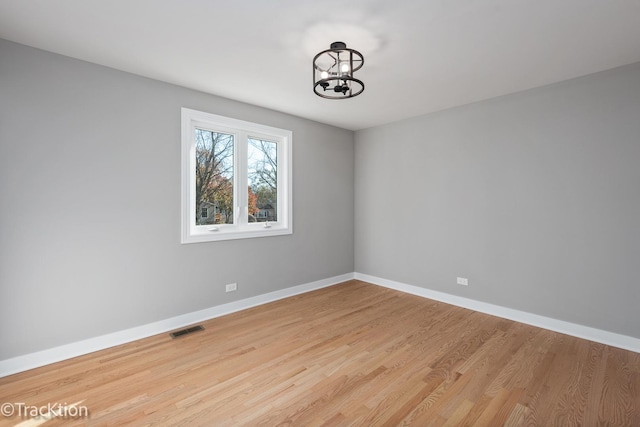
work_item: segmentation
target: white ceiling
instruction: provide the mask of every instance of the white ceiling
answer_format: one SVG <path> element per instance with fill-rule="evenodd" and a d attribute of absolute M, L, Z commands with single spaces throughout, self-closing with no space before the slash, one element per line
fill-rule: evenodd
<path fill-rule="evenodd" d="M 293 0 L 0 0 L 0 37 L 9 40 L 141 75 L 353 130 L 365 128 L 572 78 L 640 61 L 640 0 L 325 0 L 319 1 Z M 365 56 L 365 66 L 355 75 L 366 83 L 364 94 L 349 100 L 323 100 L 312 93 L 312 57 L 339 39 Z"/>

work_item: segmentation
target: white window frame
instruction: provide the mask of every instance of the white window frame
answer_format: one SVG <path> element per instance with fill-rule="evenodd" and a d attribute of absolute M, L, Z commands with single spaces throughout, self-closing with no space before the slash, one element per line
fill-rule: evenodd
<path fill-rule="evenodd" d="M 182 143 L 181 222 L 181 244 L 293 234 L 292 224 L 292 131 L 203 112 L 182 107 Z M 196 225 L 195 178 L 195 128 L 210 130 L 234 135 L 234 224 Z M 248 222 L 248 171 L 247 158 L 249 137 L 277 142 L 277 222 Z"/>

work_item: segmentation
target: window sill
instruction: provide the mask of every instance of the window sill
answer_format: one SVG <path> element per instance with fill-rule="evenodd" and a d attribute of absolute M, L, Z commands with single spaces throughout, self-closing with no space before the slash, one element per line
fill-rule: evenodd
<path fill-rule="evenodd" d="M 286 235 L 293 233 L 291 228 L 276 224 L 270 225 L 267 229 L 263 224 L 265 223 L 259 223 L 259 225 L 243 227 L 243 228 L 225 225 L 218 226 L 214 225 L 208 226 L 202 226 L 192 232 L 183 234 L 181 240 L 181 244 L 196 243 L 241 239 L 275 236 Z"/>

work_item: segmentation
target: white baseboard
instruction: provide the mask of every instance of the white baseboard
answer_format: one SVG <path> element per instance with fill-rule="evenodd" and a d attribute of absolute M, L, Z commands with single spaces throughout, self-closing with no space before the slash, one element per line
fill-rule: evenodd
<path fill-rule="evenodd" d="M 484 313 L 553 331 L 580 338 L 640 353 L 640 339 L 581 325 L 555 319 L 470 299 L 398 282 L 356 272 L 354 275 L 355 279 L 407 293 Z"/>
<path fill-rule="evenodd" d="M 366 282 L 407 293 L 492 315 L 600 343 L 640 353 L 640 339 L 517 310 L 478 301 L 356 272 L 341 275 L 284 289 L 178 316 L 172 318 L 53 348 L 0 361 L 0 378 L 20 372 L 145 338 L 267 303 L 344 282 L 355 278 Z"/>
<path fill-rule="evenodd" d="M 349 273 L 329 278 L 296 286 L 241 300 L 232 302 L 133 328 L 68 344 L 53 348 L 0 361 L 0 378 L 20 372 L 101 350 L 166 332 L 249 308 L 285 298 L 330 286 L 353 279 L 354 273 Z"/>

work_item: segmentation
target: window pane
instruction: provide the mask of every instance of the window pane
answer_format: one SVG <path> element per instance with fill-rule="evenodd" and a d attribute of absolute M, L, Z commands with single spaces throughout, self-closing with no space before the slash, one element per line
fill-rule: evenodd
<path fill-rule="evenodd" d="M 278 220 L 277 215 L 277 143 L 249 137 L 248 152 L 249 212 L 249 222 L 275 222 Z"/>
<path fill-rule="evenodd" d="M 196 166 L 195 170 L 196 194 L 196 225 L 215 224 L 233 224 L 234 193 L 233 184 L 233 169 L 234 163 L 233 159 L 234 139 L 233 135 L 195 128 L 195 154 Z"/>

